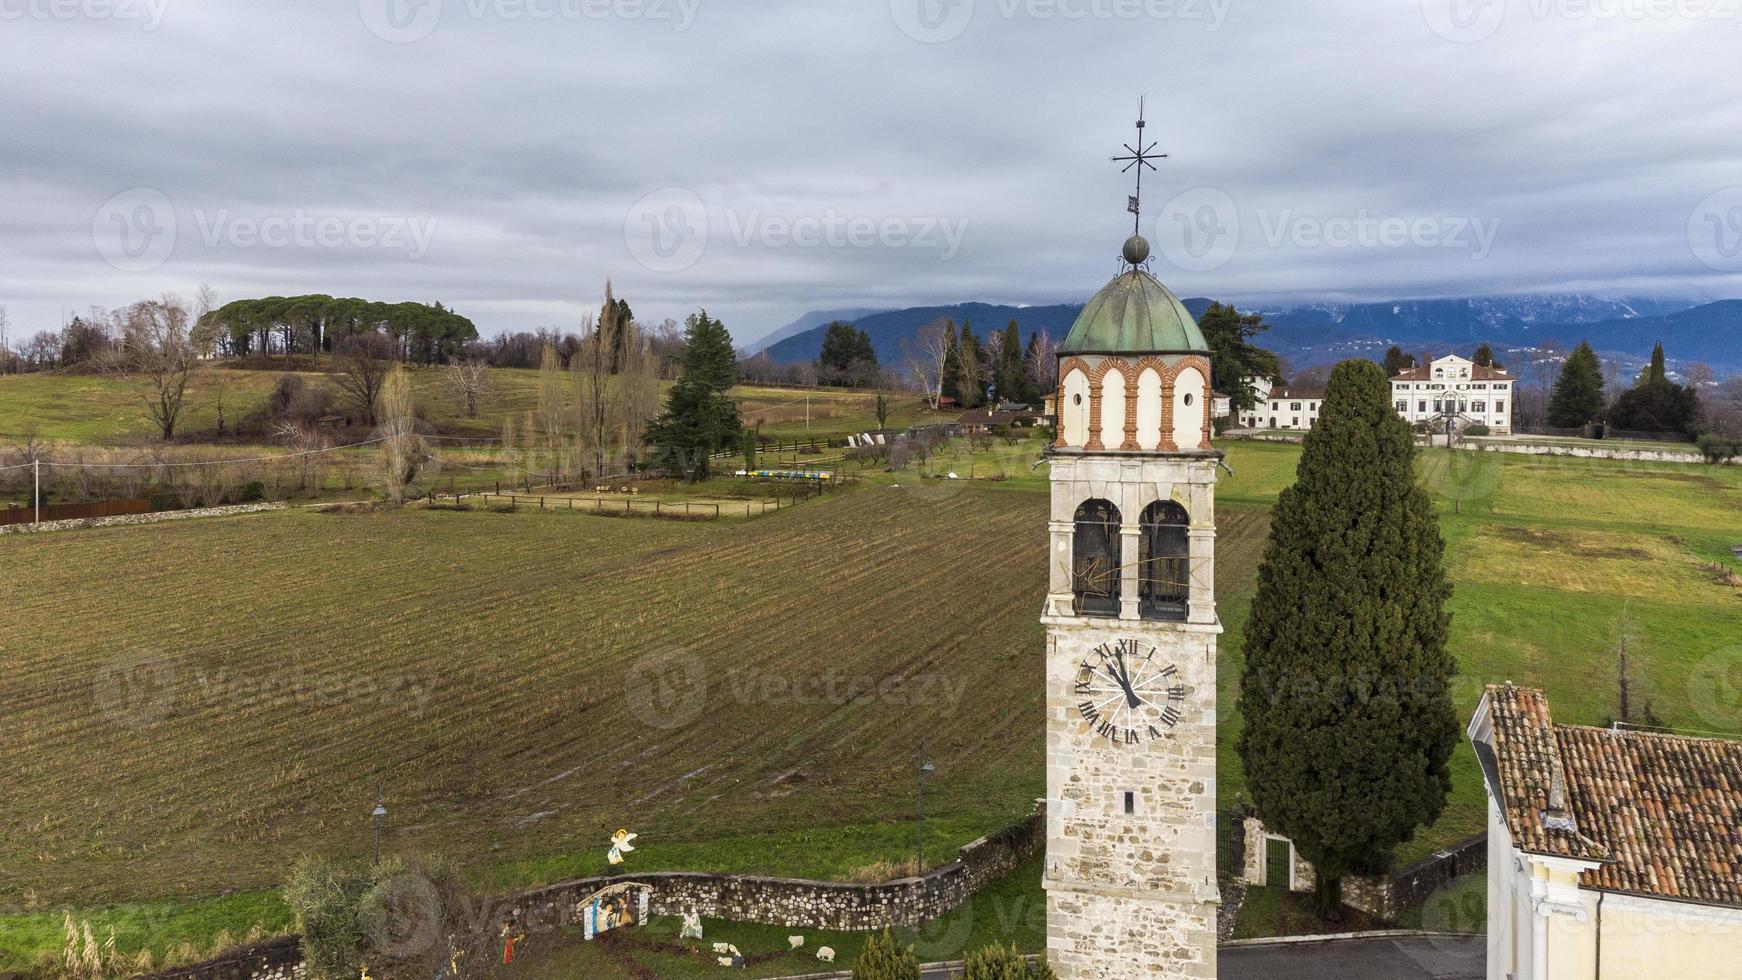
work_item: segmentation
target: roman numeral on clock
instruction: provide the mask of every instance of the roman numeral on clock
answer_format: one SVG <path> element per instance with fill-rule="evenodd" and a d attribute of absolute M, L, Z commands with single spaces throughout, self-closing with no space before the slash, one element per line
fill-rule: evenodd
<path fill-rule="evenodd" d="M 1162 709 L 1161 716 L 1161 721 L 1169 727 L 1174 727 L 1181 718 L 1181 713 L 1175 706 L 1169 705 Z"/>
<path fill-rule="evenodd" d="M 1101 720 L 1099 709 L 1091 702 L 1085 701 L 1079 704 L 1079 709 L 1084 718 L 1090 723 L 1093 724 Z"/>

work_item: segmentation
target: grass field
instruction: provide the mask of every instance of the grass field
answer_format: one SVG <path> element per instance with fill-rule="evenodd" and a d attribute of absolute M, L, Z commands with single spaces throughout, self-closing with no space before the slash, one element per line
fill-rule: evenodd
<path fill-rule="evenodd" d="M 89 444 L 116 444 L 153 441 L 158 433 L 142 414 L 138 394 L 123 380 L 107 375 L 50 373 L 0 376 L 0 441 L 32 429 L 45 440 Z M 834 438 L 876 428 L 875 393 L 834 389 L 795 389 L 740 386 L 732 390 L 745 424 L 769 439 Z M 467 418 L 460 403 L 441 389 L 441 368 L 410 368 L 414 396 L 423 414 L 440 432 L 486 438 L 499 437 L 506 417 L 532 411 L 538 403 L 538 371 L 495 368 L 491 370 L 496 393 L 482 404 L 477 418 Z M 220 401 L 229 430 L 264 403 L 283 371 L 204 367 L 192 374 L 179 433 L 184 440 L 215 437 Z M 890 393 L 890 424 L 901 428 L 931 416 L 916 394 Z M 310 384 L 329 383 L 326 374 L 294 371 Z M 565 386 L 572 401 L 574 384 L 570 379 Z"/>
<path fill-rule="evenodd" d="M 1043 791 L 1038 608 L 1044 582 L 1045 470 L 1028 470 L 1021 447 L 1005 453 L 1006 480 L 946 481 L 870 471 L 860 488 L 747 522 L 707 525 L 531 513 L 280 514 L 0 540 L 4 763 L 0 823 L 25 830 L 0 839 L 0 930 L 0 969 L 18 960 L 65 904 L 192 900 L 224 892 L 273 926 L 269 889 L 302 852 L 366 854 L 376 783 L 389 806 L 387 847 L 441 850 L 463 861 L 481 885 L 503 887 L 601 871 L 608 833 L 625 823 L 644 834 L 637 867 L 756 871 L 830 878 L 908 851 L 915 741 L 925 735 L 939 771 L 927 788 L 928 854 L 942 854 L 1021 815 Z M 1507 679 L 1547 688 L 1558 721 L 1600 723 L 1613 711 L 1612 650 L 1619 631 L 1631 634 L 1641 696 L 1669 724 L 1704 730 L 1742 731 L 1742 594 L 1721 576 L 1742 533 L 1742 471 L 1438 451 L 1424 456 L 1419 471 L 1439 503 L 1452 580 L 1458 711 L 1467 717 L 1482 683 Z M 1219 496 L 1223 804 L 1244 788 L 1234 742 L 1241 637 L 1272 500 L 1292 477 L 1298 446 L 1233 442 Z M 1460 746 L 1448 814 L 1399 855 L 1404 862 L 1481 829 L 1482 794 L 1472 755 Z"/>

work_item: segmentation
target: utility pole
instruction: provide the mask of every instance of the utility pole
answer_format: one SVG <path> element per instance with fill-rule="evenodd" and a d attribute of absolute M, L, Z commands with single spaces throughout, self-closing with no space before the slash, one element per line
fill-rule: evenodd
<path fill-rule="evenodd" d="M 41 520 L 40 466 L 40 457 L 36 455 L 33 448 L 32 461 L 34 480 L 34 490 L 33 494 L 34 506 L 34 518 L 33 523 L 40 524 Z"/>
<path fill-rule="evenodd" d="M 917 772 L 917 851 L 918 861 L 916 876 L 924 876 L 924 824 L 923 791 L 925 778 L 935 771 L 935 765 L 927 758 L 926 747 L 926 740 L 922 738 L 919 755 L 920 763 Z"/>

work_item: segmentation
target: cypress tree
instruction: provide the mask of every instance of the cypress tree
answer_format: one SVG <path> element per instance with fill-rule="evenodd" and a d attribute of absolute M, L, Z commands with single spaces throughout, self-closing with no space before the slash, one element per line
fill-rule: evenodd
<path fill-rule="evenodd" d="M 959 404 L 963 401 L 959 385 L 960 375 L 960 349 L 957 330 L 952 320 L 946 320 L 944 338 L 946 345 L 946 353 L 942 368 L 942 377 L 940 391 L 942 396 L 953 399 Z"/>
<path fill-rule="evenodd" d="M 1319 422 L 1306 436 L 1295 483 L 1279 496 L 1245 637 L 1246 666 L 1238 698 L 1244 721 L 1239 744 L 1251 795 L 1268 828 L 1289 838 L 1316 870 L 1320 913 L 1334 919 L 1340 902 L 1340 879 L 1347 873 L 1378 873 L 1389 865 L 1393 849 L 1440 815 L 1451 786 L 1448 763 L 1459 732 L 1448 688 L 1456 666 L 1446 649 L 1449 587 L 1441 565 L 1443 546 L 1431 500 L 1415 481 L 1411 428 L 1392 410 L 1383 369 L 1369 360 L 1350 360 L 1333 369 Z"/>
<path fill-rule="evenodd" d="M 963 321 L 958 344 L 956 363 L 958 396 L 964 409 L 983 405 L 985 394 L 984 366 L 981 347 L 969 321 Z"/>
<path fill-rule="evenodd" d="M 1647 379 L 1649 383 L 1664 383 L 1668 381 L 1667 376 L 1664 350 L 1661 342 L 1657 342 L 1654 347 L 1650 362 Z"/>
<path fill-rule="evenodd" d="M 852 973 L 853 980 L 920 980 L 921 974 L 919 964 L 913 947 L 902 945 L 887 929 L 880 934 L 869 937 Z"/>
<path fill-rule="evenodd" d="M 1391 345 L 1384 356 L 1383 367 L 1388 377 L 1393 377 L 1415 366 L 1415 357 L 1404 352 L 1398 345 Z"/>
<path fill-rule="evenodd" d="M 1548 425 L 1562 428 L 1577 428 L 1596 420 L 1603 414 L 1604 406 L 1602 365 L 1587 341 L 1581 341 L 1568 358 L 1552 391 L 1548 408 Z"/>

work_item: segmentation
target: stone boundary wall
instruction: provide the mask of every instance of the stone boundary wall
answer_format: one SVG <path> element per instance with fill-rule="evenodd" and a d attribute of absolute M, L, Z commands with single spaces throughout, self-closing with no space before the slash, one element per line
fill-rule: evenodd
<path fill-rule="evenodd" d="M 963 846 L 956 861 L 920 876 L 873 884 L 816 881 L 758 876 L 668 872 L 577 879 L 507 896 L 494 903 L 500 911 L 493 921 L 511 914 L 523 922 L 578 922 L 581 902 L 602 888 L 630 881 L 651 886 L 650 913 L 673 916 L 692 911 L 709 918 L 835 931 L 870 931 L 892 926 L 914 925 L 954 910 L 978 890 L 1003 877 L 1045 847 L 1044 804 L 1037 804 L 1035 813 L 1023 821 Z M 290 936 L 235 950 L 215 960 L 152 975 L 145 980 L 305 980 L 298 937 Z"/>
<path fill-rule="evenodd" d="M 1470 444 L 1480 451 L 1549 456 L 1559 456 L 1647 462 L 1660 462 L 1709 465 L 1702 454 L 1695 450 L 1682 451 L 1571 445 L 1472 440 Z M 1725 465 L 1742 465 L 1742 457 L 1728 460 Z"/>
<path fill-rule="evenodd" d="M 261 502 L 261 503 L 104 517 L 20 524 L 0 526 L 0 534 L 18 534 L 41 533 L 64 530 L 150 524 L 176 520 L 254 513 L 287 509 L 289 505 L 284 502 Z"/>
<path fill-rule="evenodd" d="M 1386 920 L 1393 920 L 1404 909 L 1426 898 L 1439 888 L 1456 879 L 1487 868 L 1486 834 L 1481 834 L 1432 855 L 1386 877 L 1345 876 L 1342 882 L 1342 904 Z M 1265 838 L 1270 835 L 1257 817 L 1247 817 L 1245 830 L 1246 846 L 1244 877 L 1249 884 L 1265 884 Z M 1316 870 L 1291 847 L 1293 863 L 1293 891 L 1311 891 L 1316 885 Z"/>

